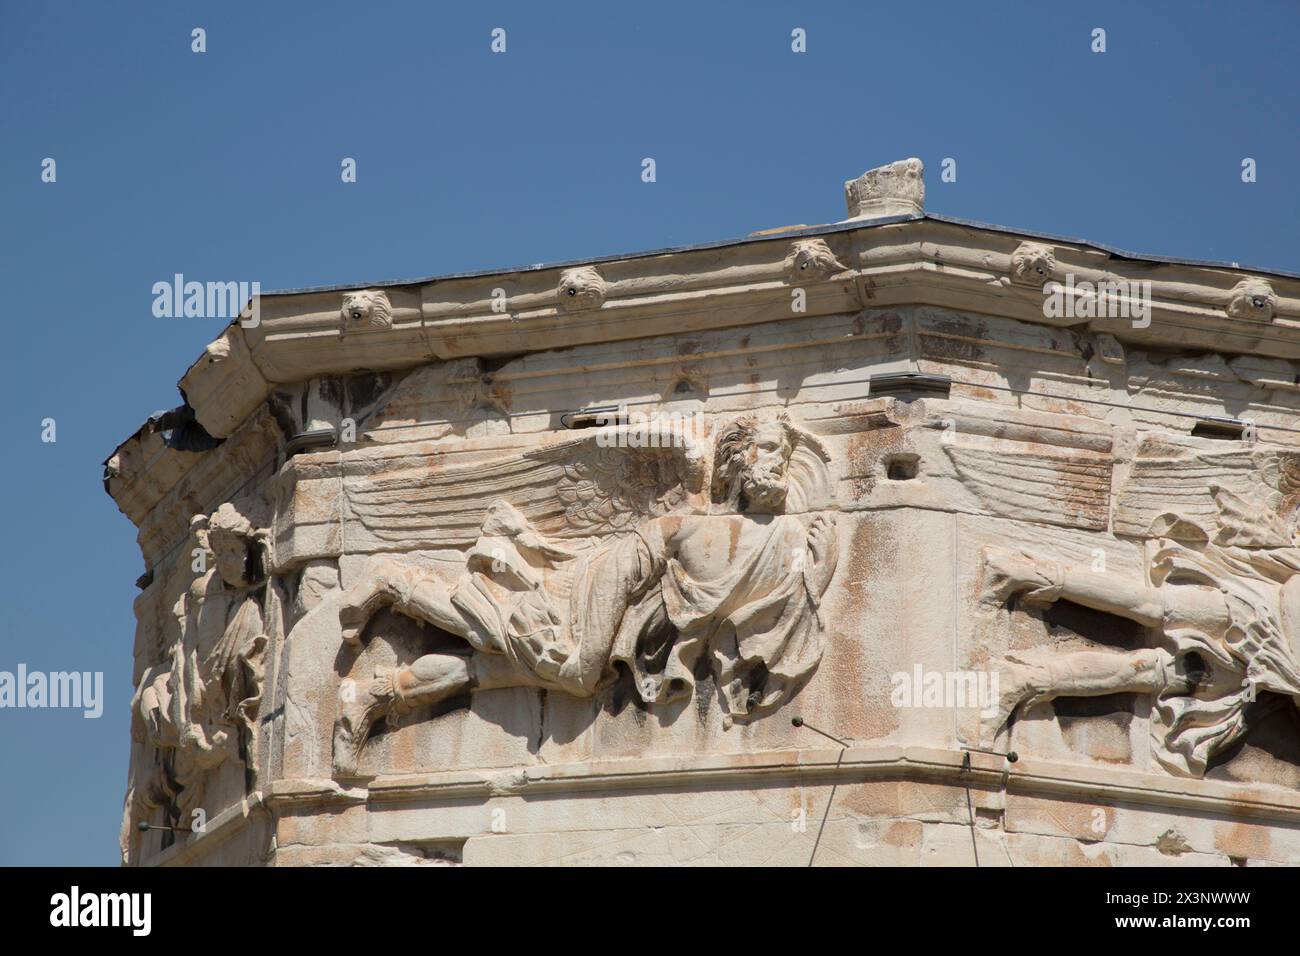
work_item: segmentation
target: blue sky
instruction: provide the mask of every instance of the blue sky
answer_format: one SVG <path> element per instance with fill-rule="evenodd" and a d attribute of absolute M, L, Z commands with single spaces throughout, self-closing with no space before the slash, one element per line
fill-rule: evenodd
<path fill-rule="evenodd" d="M 1300 8 L 1292 2 L 1044 3 L 1040 2 L 656 3 L 81 3 L 0 1 L 0 272 L 11 308 L 2 355 L 5 511 L 0 559 L 0 669 L 104 671 L 105 715 L 88 721 L 75 711 L 0 710 L 0 864 L 113 864 L 126 775 L 135 580 L 143 569 L 132 527 L 101 489 L 102 460 L 152 412 L 179 403 L 175 382 L 219 330 L 220 319 L 155 319 L 151 286 L 179 272 L 203 280 L 259 280 L 265 290 L 453 273 L 721 240 L 766 227 L 843 219 L 842 182 L 871 167 L 915 154 L 927 163 L 927 209 L 937 213 L 1092 240 L 1133 251 L 1300 271 L 1300 62 L 1295 55 Z M 358 182 L 341 183 L 340 160 L 357 159 Z M 507 53 L 489 52 L 492 28 L 506 29 Z M 957 159 L 957 182 L 939 182 L 943 158 Z M 1241 183 L 1242 158 L 1257 160 L 1258 182 Z M 191 53 L 192 28 L 207 30 L 207 53 Z M 41 160 L 57 160 L 57 183 L 41 183 Z M 793 28 L 807 30 L 807 53 L 790 51 Z M 57 420 L 57 443 L 41 442 L 42 419 Z M 641 182 L 642 158 L 656 159 L 657 182 Z M 1106 29 L 1106 53 L 1090 52 L 1094 27 Z"/>

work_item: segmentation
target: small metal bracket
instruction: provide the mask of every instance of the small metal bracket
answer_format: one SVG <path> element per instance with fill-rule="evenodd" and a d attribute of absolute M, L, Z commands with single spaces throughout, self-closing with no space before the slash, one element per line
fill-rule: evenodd
<path fill-rule="evenodd" d="M 599 406 L 563 413 L 560 417 L 561 426 L 567 429 L 580 429 L 619 424 L 624 423 L 627 419 L 626 410 L 623 406 L 615 405 Z"/>
<path fill-rule="evenodd" d="M 1241 441 L 1246 438 L 1251 423 L 1243 420 L 1228 417 L 1212 416 L 1206 416 L 1198 419 L 1192 428 L 1191 435 L 1195 437 L 1202 437 L 1223 440 Z"/>
<path fill-rule="evenodd" d="M 963 756 L 960 774 L 964 775 L 972 771 L 971 753 L 980 753 L 1004 757 L 1007 763 L 1003 770 L 1001 788 L 1005 790 L 1009 777 L 1010 765 L 1018 762 L 1019 757 L 1017 752 L 1013 751 L 1003 752 L 971 747 L 962 747 Z"/>
<path fill-rule="evenodd" d="M 908 401 L 927 396 L 949 398 L 952 380 L 949 375 L 936 373 L 908 372 L 895 372 L 872 375 L 869 381 L 869 397 L 874 398 L 888 396 L 892 396 Z"/>
<path fill-rule="evenodd" d="M 188 828 L 174 827 L 152 824 L 142 821 L 137 824 L 137 829 L 141 832 L 147 832 L 151 830 L 191 833 L 195 831 Z"/>
<path fill-rule="evenodd" d="M 285 456 L 286 460 L 301 452 L 311 449 L 335 447 L 338 443 L 338 434 L 334 428 L 325 428 L 301 432 L 290 437 L 286 443 L 285 450 Z"/>

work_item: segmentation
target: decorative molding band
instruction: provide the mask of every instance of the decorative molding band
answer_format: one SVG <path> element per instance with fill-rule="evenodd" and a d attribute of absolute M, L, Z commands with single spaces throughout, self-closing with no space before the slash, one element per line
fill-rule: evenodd
<path fill-rule="evenodd" d="M 712 785 L 725 786 L 804 782 L 809 784 L 877 780 L 913 780 L 998 790 L 1013 794 L 1060 797 L 1094 802 L 1300 823 L 1300 793 L 1231 782 L 1185 778 L 1023 758 L 1009 766 L 1003 758 L 981 753 L 964 751 L 913 746 L 883 745 L 676 758 L 670 757 L 534 766 L 489 772 L 461 771 L 376 777 L 365 790 L 343 788 L 331 780 L 280 780 L 264 796 L 269 808 L 356 804 L 364 794 L 372 810 L 409 801 L 450 801 L 520 795 L 533 796 L 671 788 L 705 789 Z"/>
<path fill-rule="evenodd" d="M 916 304 L 958 308 L 1049 325 L 1086 326 L 1135 343 L 1203 348 L 1228 353 L 1300 358 L 1300 280 L 1276 276 L 1270 280 L 1219 267 L 1122 259 L 1089 246 L 1024 242 L 1013 235 L 924 218 L 898 222 L 868 222 L 813 238 L 777 237 L 739 241 L 729 246 L 607 261 L 595 267 L 554 268 L 445 279 L 383 290 L 305 292 L 264 296 L 261 325 L 251 330 L 232 325 L 187 373 L 182 386 L 205 429 L 222 438 L 277 384 L 360 369 L 397 369 L 455 357 L 511 354 L 791 318 L 789 282 L 795 269 L 800 284 L 830 287 L 808 297 L 806 316 L 870 306 Z M 1123 318 L 1048 317 L 1044 308 L 1043 280 L 1071 276 L 1074 283 L 1150 282 L 1151 323 L 1144 327 Z M 384 327 L 346 336 L 340 318 L 345 299 L 368 301 L 385 295 Z"/>

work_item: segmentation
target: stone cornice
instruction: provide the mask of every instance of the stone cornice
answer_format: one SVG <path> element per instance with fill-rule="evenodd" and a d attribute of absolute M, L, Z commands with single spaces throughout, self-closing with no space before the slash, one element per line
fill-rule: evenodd
<path fill-rule="evenodd" d="M 263 295 L 261 325 L 247 330 L 233 323 L 186 374 L 180 385 L 200 421 L 211 434 L 224 437 L 259 404 L 272 384 L 358 370 L 397 369 L 455 357 L 509 355 L 677 332 L 750 324 L 791 317 L 791 286 L 807 288 L 807 316 L 873 306 L 925 304 L 999 315 L 1047 325 L 1085 326 L 1139 344 L 1300 359 L 1300 279 L 1208 265 L 1131 258 L 1082 243 L 1039 242 L 1036 237 L 927 217 L 895 218 L 737 241 L 731 244 L 559 266 L 447 278 L 383 289 L 391 303 L 392 326 L 346 333 L 340 325 L 340 290 Z M 1056 279 L 1072 274 L 1076 282 L 1151 281 L 1153 318 L 1149 328 L 1135 328 L 1128 319 L 1046 318 L 1040 286 L 1014 283 L 1012 257 L 1022 242 L 1051 245 Z M 787 263 L 794 243 L 820 238 L 847 268 L 825 274 L 791 275 Z M 597 272 L 605 284 L 599 304 L 564 309 L 558 291 L 565 274 L 585 268 Z M 1270 319 L 1229 314 L 1237 285 L 1249 277 L 1268 284 L 1275 295 Z"/>
<path fill-rule="evenodd" d="M 138 527 L 138 542 L 149 565 L 176 538 L 177 530 L 185 528 L 193 515 L 203 510 L 203 502 L 225 498 L 236 490 L 230 483 L 243 484 L 268 457 L 273 457 L 283 435 L 266 409 L 260 406 L 231 435 L 216 455 L 178 451 L 168 448 L 161 435 L 145 429 L 120 447 L 106 465 L 105 484 L 121 510 Z"/>
<path fill-rule="evenodd" d="M 369 287 L 382 307 L 353 322 L 341 313 L 347 290 L 336 289 L 262 295 L 260 324 L 254 329 L 231 323 L 178 383 L 197 420 L 213 437 L 227 438 L 254 414 L 275 386 L 323 375 L 408 368 L 463 356 L 497 357 L 609 342 L 902 305 L 930 305 L 1054 326 L 1103 332 L 1136 347 L 1210 351 L 1227 354 L 1300 360 L 1300 278 L 1219 265 L 1139 258 L 1073 240 L 1052 239 L 930 216 L 891 217 L 754 237 L 727 243 L 523 270 L 456 276 L 401 285 Z M 1040 279 L 1063 280 L 1068 275 L 1076 283 L 1120 280 L 1151 283 L 1150 326 L 1142 328 L 1125 319 L 1046 316 Z M 108 460 L 107 489 L 135 522 L 143 511 L 126 500 L 120 474 L 125 460 L 159 457 L 148 449 L 159 441 L 145 427 Z M 196 456 L 185 454 L 150 479 L 161 496 L 175 486 Z M 1026 276 L 1016 266 L 1037 253 L 1049 271 Z M 803 312 L 791 310 L 795 288 L 804 290 Z"/>

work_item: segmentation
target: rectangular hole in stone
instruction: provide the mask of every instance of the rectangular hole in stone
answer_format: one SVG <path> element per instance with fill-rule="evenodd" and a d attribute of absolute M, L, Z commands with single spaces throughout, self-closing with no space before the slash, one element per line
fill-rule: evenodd
<path fill-rule="evenodd" d="M 1244 439 L 1248 423 L 1236 419 L 1216 418 L 1206 418 L 1196 422 L 1191 431 L 1191 436 L 1225 440 L 1240 441 Z"/>
<path fill-rule="evenodd" d="M 897 481 L 911 480 L 917 477 L 919 470 L 919 456 L 915 454 L 894 454 L 886 457 L 885 462 L 886 477 L 890 480 Z"/>

